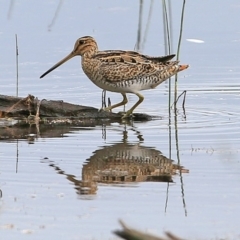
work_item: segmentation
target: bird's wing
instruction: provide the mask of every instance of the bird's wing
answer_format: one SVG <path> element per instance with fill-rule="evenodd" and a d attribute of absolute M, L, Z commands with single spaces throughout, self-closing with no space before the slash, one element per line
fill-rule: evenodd
<path fill-rule="evenodd" d="M 167 69 L 174 64 L 177 64 L 177 61 L 167 62 L 176 55 L 171 55 L 160 57 L 152 57 L 140 54 L 136 52 L 128 51 L 115 51 L 109 50 L 107 51 L 97 53 L 94 57 L 97 61 L 100 61 L 99 67 L 98 71 L 106 80 L 113 83 L 115 82 L 131 80 L 137 78 L 145 77 L 156 74 L 160 71 Z"/>
<path fill-rule="evenodd" d="M 174 57 L 175 57 L 175 54 L 167 55 L 166 56 L 154 57 L 146 55 L 144 55 L 134 51 L 113 50 L 112 50 L 107 50 L 103 51 L 100 51 L 96 54 L 95 54 L 94 58 L 104 59 L 106 58 L 121 57 L 128 56 L 134 58 L 138 61 L 143 61 L 145 62 L 150 61 L 158 63 L 169 61 Z"/>

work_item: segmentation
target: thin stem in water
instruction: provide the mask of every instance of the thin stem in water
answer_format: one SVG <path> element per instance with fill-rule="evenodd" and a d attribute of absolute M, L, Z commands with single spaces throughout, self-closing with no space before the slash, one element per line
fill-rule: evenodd
<path fill-rule="evenodd" d="M 15 34 L 16 46 L 16 95 L 18 98 L 18 56 L 19 54 L 18 49 L 18 45 L 17 34 Z"/>
<path fill-rule="evenodd" d="M 177 54 L 176 59 L 179 60 L 180 50 L 181 43 L 182 39 L 183 25 L 184 14 L 185 8 L 185 0 L 183 0 L 182 10 L 181 19 L 180 30 L 178 43 Z M 177 73 L 175 76 L 175 80 L 174 95 L 174 101 L 176 104 L 177 94 L 177 81 L 178 83 Z M 176 105 L 175 106 L 176 108 Z"/>

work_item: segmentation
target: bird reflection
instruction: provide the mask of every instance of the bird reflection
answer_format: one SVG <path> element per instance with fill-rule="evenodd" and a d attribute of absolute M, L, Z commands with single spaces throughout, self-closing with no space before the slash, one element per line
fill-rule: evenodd
<path fill-rule="evenodd" d="M 65 175 L 68 180 L 74 184 L 78 195 L 82 195 L 97 194 L 97 183 L 112 184 L 149 181 L 166 182 L 173 182 L 172 177 L 180 171 L 188 171 L 177 164 L 172 160 L 163 155 L 162 152 L 151 147 L 144 146 L 143 143 L 144 140 L 142 135 L 137 131 L 138 143 L 129 143 L 128 138 L 127 131 L 123 131 L 122 134 L 123 137 L 122 142 L 114 144 L 110 146 L 106 146 L 93 152 L 92 156 L 83 164 L 82 171 L 82 179 L 78 180 L 74 175 L 68 174 L 52 162 L 48 165 L 52 167 L 60 174 Z"/>
<path fill-rule="evenodd" d="M 166 157 L 159 151 L 153 148 L 145 146 L 142 146 L 142 143 L 138 143 L 134 144 L 126 142 L 121 142 L 123 143 L 118 143 L 111 146 L 107 146 L 102 149 L 96 150 L 93 154 L 84 164 L 82 170 L 82 181 L 90 183 L 91 182 L 105 183 L 110 184 L 114 183 L 116 184 L 120 183 L 135 182 L 151 181 L 166 182 L 172 182 L 172 176 L 184 168 L 174 163 L 174 161 Z"/>

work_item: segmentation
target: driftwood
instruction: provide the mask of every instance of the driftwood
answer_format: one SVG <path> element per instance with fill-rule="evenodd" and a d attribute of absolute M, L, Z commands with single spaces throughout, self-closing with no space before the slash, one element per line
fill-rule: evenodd
<path fill-rule="evenodd" d="M 99 111 L 99 109 L 87 106 L 77 105 L 61 101 L 45 100 L 47 99 L 38 100 L 38 98 L 30 94 L 24 98 L 4 95 L 0 95 L 0 118 L 16 118 L 32 120 L 42 120 L 45 118 L 61 118 L 87 120 L 92 119 L 97 120 L 101 119 L 102 120 L 110 119 L 116 121 L 121 121 L 122 114 L 103 111 Z M 146 114 L 137 114 L 133 114 L 133 119 L 139 121 L 146 121 L 155 118 Z"/>
<path fill-rule="evenodd" d="M 120 223 L 123 228 L 123 230 L 118 230 L 114 231 L 115 234 L 123 239 L 130 240 L 183 240 L 183 239 L 176 236 L 169 232 L 165 232 L 166 236 L 167 237 L 160 237 L 154 236 L 150 234 L 144 233 L 138 230 L 132 229 L 134 228 L 129 228 L 124 222 L 120 220 Z"/>

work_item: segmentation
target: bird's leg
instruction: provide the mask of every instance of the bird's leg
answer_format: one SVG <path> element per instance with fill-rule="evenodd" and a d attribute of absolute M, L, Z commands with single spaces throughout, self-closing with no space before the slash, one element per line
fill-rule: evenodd
<path fill-rule="evenodd" d="M 135 93 L 139 98 L 139 99 L 135 105 L 125 113 L 122 117 L 122 119 L 127 118 L 131 115 L 133 111 L 137 106 L 143 102 L 144 98 L 140 93 Z"/>
<path fill-rule="evenodd" d="M 121 102 L 108 107 L 101 109 L 100 110 L 106 111 L 110 111 L 115 108 L 126 104 L 128 101 L 128 100 L 125 93 L 121 93 L 123 97 L 123 100 Z"/>

